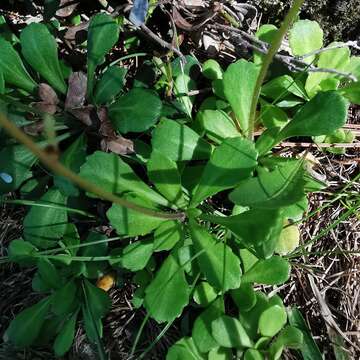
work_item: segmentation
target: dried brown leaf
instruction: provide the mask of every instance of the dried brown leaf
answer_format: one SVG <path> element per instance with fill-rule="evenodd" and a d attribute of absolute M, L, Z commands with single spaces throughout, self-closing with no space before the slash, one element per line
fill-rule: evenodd
<path fill-rule="evenodd" d="M 87 81 L 87 77 L 85 73 L 81 72 L 75 72 L 70 75 L 69 80 L 69 85 L 65 103 L 65 109 L 69 110 L 72 109 L 82 107 L 85 101 L 86 93 Z"/>
<path fill-rule="evenodd" d="M 53 89 L 52 87 L 45 83 L 40 83 L 39 87 L 38 88 L 38 94 L 43 103 L 51 105 L 56 105 L 60 102 L 56 93 Z"/>
<path fill-rule="evenodd" d="M 74 11 L 78 5 L 79 3 L 78 1 L 70 0 L 61 0 L 60 3 L 59 9 L 56 11 L 56 15 L 60 17 L 67 17 L 71 15 Z"/>
<path fill-rule="evenodd" d="M 57 106 L 54 104 L 49 104 L 43 101 L 44 102 L 38 102 L 34 104 L 35 106 L 39 111 L 47 113 L 52 115 L 56 113 L 57 111 Z"/>
<path fill-rule="evenodd" d="M 108 138 L 104 138 L 101 142 L 101 149 L 104 151 L 108 151 L 121 155 L 125 155 L 129 154 L 134 153 L 134 144 L 132 141 L 121 136 L 116 136 L 116 137 L 112 139 Z"/>
<path fill-rule="evenodd" d="M 120 155 L 124 155 L 134 153 L 134 143 L 130 140 L 123 137 L 119 135 L 117 135 L 111 123 L 108 118 L 107 110 L 104 106 L 98 109 L 97 115 L 100 121 L 100 128 L 99 130 L 100 134 L 103 138 L 101 142 L 101 149 L 104 151 L 109 151 Z"/>
<path fill-rule="evenodd" d="M 88 21 L 75 26 L 69 27 L 64 36 L 65 39 L 69 41 L 75 41 L 76 39 L 79 35 L 79 33 L 84 32 L 87 30 L 89 23 L 89 21 Z"/>
<path fill-rule="evenodd" d="M 96 114 L 92 105 L 88 105 L 90 106 L 86 106 L 79 108 L 73 109 L 69 109 L 69 112 L 75 117 L 83 123 L 88 126 L 93 126 L 96 121 Z"/>
<path fill-rule="evenodd" d="M 23 127 L 23 131 L 27 134 L 31 136 L 37 136 L 41 134 L 43 132 L 44 128 L 44 124 L 42 120 L 41 120 L 25 126 Z"/>

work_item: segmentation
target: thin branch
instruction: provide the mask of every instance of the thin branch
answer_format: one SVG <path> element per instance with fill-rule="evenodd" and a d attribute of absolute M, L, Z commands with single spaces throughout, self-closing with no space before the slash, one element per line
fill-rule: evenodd
<path fill-rule="evenodd" d="M 140 26 L 141 30 L 145 32 L 148 36 L 158 43 L 159 45 L 172 51 L 178 55 L 184 62 L 185 60 L 185 56 L 175 47 L 171 44 L 165 41 L 156 34 L 149 28 L 144 24 L 141 24 Z"/>
<path fill-rule="evenodd" d="M 282 142 L 276 146 L 285 147 L 295 147 L 312 148 L 310 147 L 317 148 L 360 148 L 360 142 L 352 143 L 318 143 L 298 142 Z"/>
<path fill-rule="evenodd" d="M 351 47 L 357 50 L 360 50 L 360 46 L 358 45 L 357 41 L 349 41 L 344 43 L 343 43 L 326 47 L 319 49 L 297 57 L 299 59 L 305 59 L 305 58 L 320 54 L 320 53 L 331 50 L 336 49 L 348 47 Z"/>
<path fill-rule="evenodd" d="M 303 72 L 301 71 L 330 73 L 338 75 L 347 78 L 352 81 L 358 81 L 357 77 L 350 73 L 344 72 L 334 69 L 322 68 L 318 68 L 303 61 L 297 57 L 293 57 L 289 55 L 285 55 L 277 53 L 274 57 L 278 60 L 285 64 L 291 71 L 296 71 Z M 222 30 L 231 33 L 235 33 L 234 37 L 240 38 L 241 42 L 245 47 L 258 52 L 264 55 L 268 54 L 269 48 L 268 43 L 262 41 L 253 36 L 248 34 L 244 31 L 230 26 L 219 24 L 213 24 L 208 27 Z"/>
<path fill-rule="evenodd" d="M 46 165 L 50 169 L 55 173 L 68 179 L 72 182 L 88 192 L 94 194 L 103 199 L 127 208 L 144 214 L 153 217 L 167 219 L 179 220 L 183 221 L 186 216 L 184 212 L 176 213 L 168 213 L 157 211 L 142 207 L 121 198 L 112 193 L 108 192 L 88 181 L 82 178 L 64 166 L 53 156 L 48 154 L 40 148 L 37 145 L 32 139 L 19 129 L 12 123 L 0 112 L 0 125 L 14 138 L 24 145 Z"/>

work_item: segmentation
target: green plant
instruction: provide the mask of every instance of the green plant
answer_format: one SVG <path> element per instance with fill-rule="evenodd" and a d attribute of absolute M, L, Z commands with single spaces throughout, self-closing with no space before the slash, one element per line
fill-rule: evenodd
<path fill-rule="evenodd" d="M 185 66 L 177 59 L 168 64 L 157 58 L 148 64 L 127 93 L 123 91 L 126 70 L 116 65 L 109 66 L 100 74 L 96 72 L 119 36 L 119 27 L 113 19 L 104 14 L 93 16 L 88 29 L 87 84 L 82 86 L 91 110 L 96 111 L 100 120 L 104 110 L 110 116 L 105 120 L 117 137 L 121 134 L 145 133 L 145 141 L 134 141 L 135 151 L 124 156 L 96 150 L 88 139 L 96 126 L 86 114 L 84 100 L 78 102 L 85 125 L 75 120 L 80 114 L 65 100 L 64 109 L 50 116 L 25 105 L 37 99 L 38 83 L 44 80 L 56 91 L 54 98 L 69 94 L 74 75 L 58 58 L 55 41 L 44 24 L 31 24 L 23 30 L 20 39 L 25 65 L 10 43 L 1 38 L 0 69 L 1 110 L 10 120 L 0 113 L 0 123 L 21 145 L 0 134 L 6 142 L 0 153 L 0 188 L 2 195 L 17 189 L 23 198 L 22 203 L 32 205 L 24 220 L 24 238 L 10 242 L 8 259 L 23 266 L 37 266 L 32 289 L 47 295 L 43 300 L 20 313 L 11 323 L 6 333 L 7 338 L 17 346 L 24 347 L 53 340 L 56 355 L 61 356 L 71 348 L 78 317 L 82 319 L 89 340 L 97 345 L 102 359 L 106 357 L 102 348 L 102 319 L 110 307 L 110 297 L 93 282 L 115 270 L 119 277 L 129 278 L 138 287 L 132 300 L 135 307 L 144 306 L 150 316 L 167 327 L 185 311 L 199 314 L 188 334 L 170 349 L 166 359 L 230 359 L 234 356 L 246 359 L 278 359 L 285 347 L 302 349 L 311 342 L 299 315 L 293 311 L 289 317 L 281 299 L 254 290 L 254 284 L 279 285 L 289 280 L 291 263 L 283 256 L 294 250 L 299 242 L 298 228 L 292 222 L 300 220 L 307 208 L 306 194 L 326 186 L 309 175 L 306 157 L 288 159 L 278 156 L 272 150 L 279 142 L 292 137 L 331 136 L 344 125 L 347 116 L 348 100 L 358 101 L 358 82 L 349 83 L 345 76 L 324 73 L 296 76 L 283 70 L 283 74 L 265 79 L 271 62 L 301 3 L 297 0 L 282 28 L 273 32 L 275 39 L 267 57 L 255 53 L 254 62 L 241 59 L 223 71 L 217 62 L 207 62 L 201 77 L 197 59 L 188 56 Z M 291 30 L 290 44 L 294 55 L 304 55 L 321 47 L 320 35 L 310 38 L 303 50 L 297 39 L 307 26 L 316 27 L 313 23 L 298 21 Z M 44 132 L 32 140 L 14 126 L 28 125 L 25 115 L 43 115 Z M 199 106 L 194 121 L 192 117 L 197 105 L 189 94 L 202 81 L 211 83 L 213 94 Z M 334 68 L 358 71 L 358 58 L 345 55 L 330 57 Z M 108 222 L 119 236 L 110 238 L 95 227 Z M 80 229 L 75 222 L 86 218 L 95 222 L 92 228 Z M 153 91 L 144 77 L 149 73 L 156 81 Z M 233 303 L 232 317 L 224 306 L 225 298 Z M 46 176 L 36 165 L 38 158 L 47 166 Z M 317 59 L 319 66 L 329 67 L 324 58 L 322 51 Z M 265 131 L 254 141 L 254 130 L 261 125 Z M 210 203 L 209 198 L 219 199 L 225 210 Z M 96 204 L 104 206 L 107 215 L 96 213 Z M 56 100 L 46 105 L 60 106 Z M 165 94 L 168 98 L 162 102 L 160 94 Z M 133 348 L 135 353 L 139 334 Z M 58 150 L 63 150 L 58 160 Z"/>

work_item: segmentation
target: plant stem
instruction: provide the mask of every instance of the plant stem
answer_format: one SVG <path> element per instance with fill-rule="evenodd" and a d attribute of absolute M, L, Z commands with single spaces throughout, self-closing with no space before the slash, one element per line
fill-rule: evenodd
<path fill-rule="evenodd" d="M 7 119 L 1 112 L 0 115 L 0 125 L 14 138 L 24 145 L 46 165 L 51 170 L 58 175 L 66 178 L 86 191 L 96 195 L 104 200 L 106 200 L 124 207 L 152 217 L 177 220 L 184 220 L 186 215 L 182 212 L 176 213 L 168 213 L 157 211 L 142 207 L 121 198 L 116 195 L 106 191 L 90 182 L 82 178 L 64 166 L 53 156 L 48 154 L 36 145 L 36 143 L 28 136 Z"/>
<path fill-rule="evenodd" d="M 293 4 L 291 8 L 286 16 L 282 25 L 276 34 L 267 53 L 264 57 L 261 69 L 260 70 L 255 87 L 252 99 L 249 122 L 249 131 L 248 136 L 252 141 L 254 132 L 256 116 L 256 111 L 257 105 L 260 95 L 262 83 L 264 82 L 269 67 L 274 57 L 278 51 L 281 45 L 282 41 L 290 27 L 302 5 L 305 0 L 294 0 Z"/>

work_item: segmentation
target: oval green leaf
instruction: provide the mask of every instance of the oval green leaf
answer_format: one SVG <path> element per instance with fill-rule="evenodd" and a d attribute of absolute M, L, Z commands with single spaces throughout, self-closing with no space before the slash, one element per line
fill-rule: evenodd
<path fill-rule="evenodd" d="M 261 315 L 259 319 L 259 331 L 263 337 L 272 337 L 276 335 L 283 327 L 287 321 L 287 315 L 285 310 L 282 306 L 274 305 L 265 310 Z"/>
<path fill-rule="evenodd" d="M 128 69 L 114 65 L 109 67 L 104 73 L 96 86 L 94 97 L 96 104 L 105 104 L 110 102 L 119 94 L 123 87 L 125 82 L 125 77 Z"/>
<path fill-rule="evenodd" d="M 290 273 L 290 264 L 286 260 L 278 256 L 274 256 L 270 258 L 265 260 L 260 260 L 242 276 L 242 282 L 252 282 L 270 285 L 277 285 L 281 284 L 285 282 L 289 279 Z"/>
<path fill-rule="evenodd" d="M 184 307 L 188 304 L 190 291 L 189 286 L 186 280 L 183 268 L 181 268 L 176 259 L 171 253 L 161 266 L 154 279 L 146 289 L 144 305 L 151 317 L 152 317 L 158 322 L 168 322 L 173 320 L 180 315 Z"/>
<path fill-rule="evenodd" d="M 136 132 L 142 132 L 147 130 L 157 122 L 161 114 L 162 107 L 162 103 L 158 95 L 153 91 L 140 88 L 134 88 L 120 98 L 113 104 L 109 108 L 109 116 L 114 127 L 114 129 L 121 133 Z"/>
<path fill-rule="evenodd" d="M 36 23 L 30 23 L 21 33 L 20 38 L 23 56 L 30 65 L 55 89 L 64 94 L 65 94 L 67 89 L 61 69 L 59 61 L 56 41 L 44 24 Z"/>
<path fill-rule="evenodd" d="M 0 64 L 1 72 L 6 83 L 7 83 L 25 90 L 30 93 L 34 92 L 37 86 L 35 82 L 28 73 L 20 57 L 9 42 L 4 39 L 0 36 Z"/>
<path fill-rule="evenodd" d="M 242 180 L 248 178 L 257 165 L 257 152 L 253 143 L 246 139 L 238 137 L 226 139 L 215 149 L 203 172 L 202 176 L 191 201 L 191 206 L 195 207 L 206 198 L 219 192 L 233 187 Z"/>
<path fill-rule="evenodd" d="M 217 319 L 212 322 L 211 326 L 212 330 L 212 334 L 217 343 L 222 346 L 228 348 L 236 348 L 240 349 L 245 348 L 252 347 L 253 343 L 252 342 L 241 323 L 238 319 L 229 316 L 223 315 Z"/>
<path fill-rule="evenodd" d="M 252 98 L 259 71 L 259 67 L 253 63 L 247 61 L 242 59 L 230 65 L 225 72 L 223 78 L 223 83 L 225 96 L 232 108 L 244 134 L 247 135 L 249 130 L 249 121 Z"/>
<path fill-rule="evenodd" d="M 96 67 L 104 61 L 105 56 L 118 40 L 119 34 L 119 26 L 112 17 L 104 13 L 99 13 L 92 17 L 89 24 L 87 43 L 87 66 L 88 70 L 87 75 L 87 94 L 90 99 L 92 97 L 94 84 L 95 73 Z"/>
<path fill-rule="evenodd" d="M 45 249 L 56 246 L 58 241 L 64 234 L 66 230 L 68 220 L 66 207 L 65 209 L 67 197 L 63 196 L 59 190 L 52 188 L 45 193 L 40 199 L 40 203 L 46 203 L 47 207 L 32 206 L 24 219 L 23 226 L 24 224 L 24 238 L 39 248 Z"/>
<path fill-rule="evenodd" d="M 197 258 L 200 269 L 205 276 L 210 285 L 225 292 L 230 289 L 234 289 L 240 287 L 241 274 L 240 261 L 238 257 L 233 253 L 231 248 L 222 242 L 217 242 L 215 238 L 204 228 L 200 226 L 194 221 L 190 219 L 190 231 L 193 242 L 194 248 L 197 253 L 202 252 Z"/>

